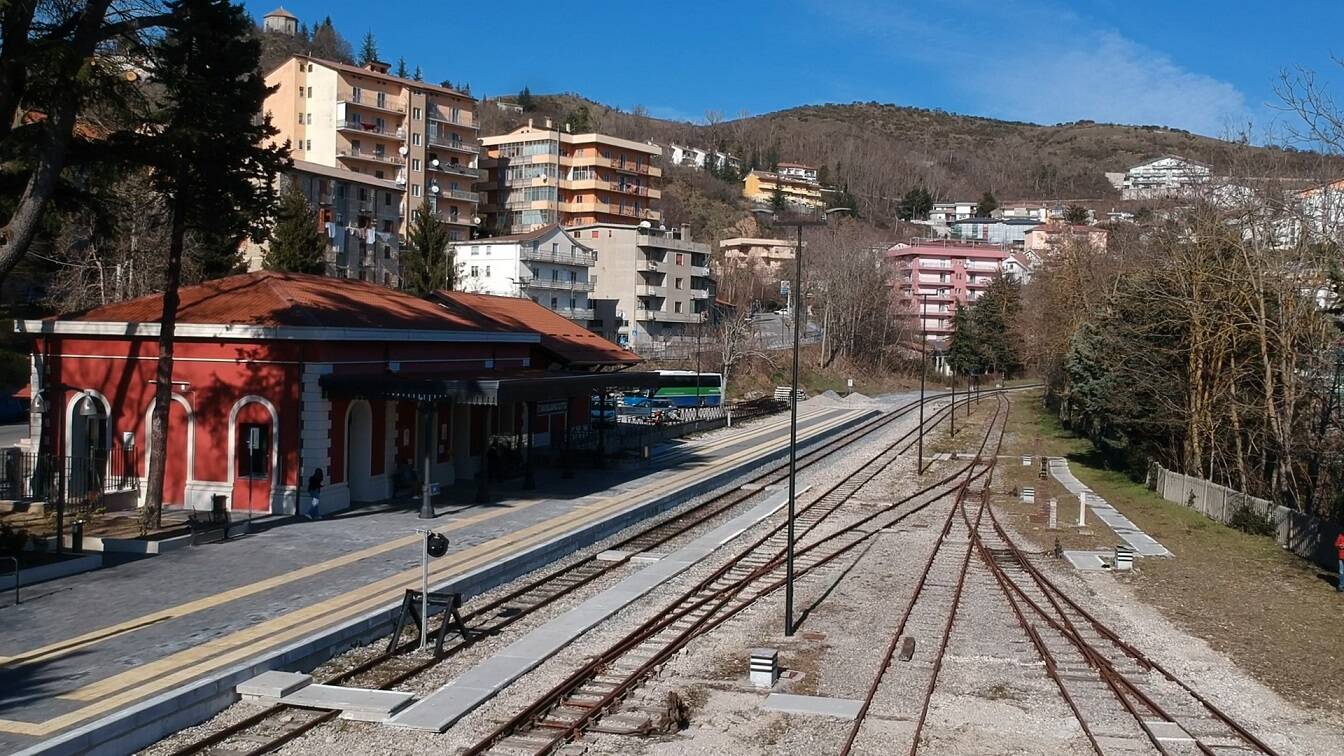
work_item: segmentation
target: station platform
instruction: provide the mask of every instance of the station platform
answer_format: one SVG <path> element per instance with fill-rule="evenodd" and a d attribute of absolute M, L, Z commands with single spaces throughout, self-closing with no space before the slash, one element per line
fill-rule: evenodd
<path fill-rule="evenodd" d="M 19 606 L 7 595 L 0 602 L 0 753 L 127 753 L 213 715 L 235 701 L 234 685 L 269 669 L 308 670 L 352 645 L 368 642 L 389 631 L 404 590 L 419 586 L 418 503 L 405 499 L 352 509 L 325 520 L 260 523 L 244 538 L 144 559 L 28 588 Z M 449 554 L 431 563 L 431 588 L 472 596 L 538 568 L 655 513 L 727 485 L 788 452 L 787 414 L 659 446 L 649 461 L 634 469 L 580 470 L 572 481 L 539 470 L 536 491 L 518 491 L 519 483 L 502 485 L 489 504 L 471 504 L 468 489 L 448 491 L 437 504 L 438 518 L 427 523 L 450 538 Z M 800 406 L 799 445 L 813 445 L 841 433 L 877 413 L 873 407 Z"/>

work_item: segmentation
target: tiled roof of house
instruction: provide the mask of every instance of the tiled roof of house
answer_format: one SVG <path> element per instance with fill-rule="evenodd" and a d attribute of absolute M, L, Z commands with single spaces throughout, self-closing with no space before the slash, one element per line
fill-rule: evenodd
<path fill-rule="evenodd" d="M 453 313 L 430 301 L 369 282 L 304 274 L 257 271 L 228 277 L 181 288 L 177 322 L 187 324 L 222 325 L 279 326 L 318 328 L 373 328 L 452 331 L 471 330 L 505 331 L 513 330 Z M 57 318 L 61 320 L 125 323 L 158 323 L 162 318 L 163 295 L 157 294 L 98 307 Z"/>
<path fill-rule="evenodd" d="M 506 330 L 527 330 L 539 334 L 542 348 L 550 351 L 567 364 L 578 366 L 607 365 L 633 365 L 642 361 L 639 356 L 591 332 L 530 299 L 451 291 L 439 291 L 433 296 L 449 310 L 464 317 L 472 317 Z"/>

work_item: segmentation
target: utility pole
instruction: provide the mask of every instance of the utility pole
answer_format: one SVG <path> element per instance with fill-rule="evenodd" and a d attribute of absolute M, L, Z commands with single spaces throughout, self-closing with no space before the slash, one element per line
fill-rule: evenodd
<path fill-rule="evenodd" d="M 924 412 L 926 374 L 927 326 L 926 316 L 927 310 L 927 300 L 928 294 L 919 294 L 921 302 L 920 308 L 921 354 L 920 389 L 918 439 L 917 474 L 922 475 L 924 471 L 923 460 Z"/>

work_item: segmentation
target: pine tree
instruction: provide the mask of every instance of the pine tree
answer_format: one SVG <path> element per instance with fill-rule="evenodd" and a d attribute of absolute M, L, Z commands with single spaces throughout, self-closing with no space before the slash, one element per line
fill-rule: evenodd
<path fill-rule="evenodd" d="M 395 75 L 400 78 L 407 78 L 408 74 L 408 71 L 404 57 L 399 57 Z"/>
<path fill-rule="evenodd" d="M 402 251 L 402 282 L 403 288 L 419 296 L 427 296 L 438 289 L 453 288 L 456 283 L 456 273 L 453 256 L 448 249 L 449 237 L 446 227 L 429 212 L 423 204 L 414 211 L 406 236 L 406 244 Z"/>
<path fill-rule="evenodd" d="M 146 510 L 160 525 L 173 371 L 174 339 L 185 238 L 188 232 L 237 245 L 245 237 L 266 239 L 264 221 L 275 205 L 275 177 L 288 160 L 284 147 L 266 145 L 278 133 L 267 116 L 257 118 L 270 91 L 257 71 L 262 47 L 244 8 L 225 0 L 169 0 L 167 8 L 179 21 L 150 51 L 157 86 L 152 128 L 134 136 L 153 170 L 155 188 L 169 206 L 170 228 L 155 380 L 155 402 L 150 425 L 150 463 L 146 488 Z"/>
<path fill-rule="evenodd" d="M 977 215 L 981 217 L 989 217 L 999 206 L 996 199 L 991 191 L 985 191 L 977 206 Z"/>
<path fill-rule="evenodd" d="M 525 112 L 533 110 L 535 106 L 534 99 L 529 87 L 525 85 L 518 94 L 517 103 Z"/>
<path fill-rule="evenodd" d="M 284 272 L 320 274 L 326 271 L 324 256 L 326 242 L 316 223 L 316 216 L 303 193 L 295 181 L 290 181 L 281 196 L 275 225 L 263 262 L 265 269 Z"/>
<path fill-rule="evenodd" d="M 416 81 L 423 81 L 423 75 L 421 69 L 419 65 L 417 65 L 411 78 Z"/>
<path fill-rule="evenodd" d="M 366 67 L 368 64 L 380 60 L 375 38 L 372 32 L 368 31 L 363 39 L 360 52 L 359 64 Z"/>

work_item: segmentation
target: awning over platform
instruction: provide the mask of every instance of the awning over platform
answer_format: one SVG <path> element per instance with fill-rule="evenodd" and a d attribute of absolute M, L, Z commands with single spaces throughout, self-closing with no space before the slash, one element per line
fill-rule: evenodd
<path fill-rule="evenodd" d="M 319 385 L 329 398 L 430 402 L 451 401 L 464 404 L 493 406 L 518 402 L 590 396 L 601 391 L 657 388 L 661 376 L 651 372 L 620 371 L 605 373 L 575 372 L 539 372 L 527 375 L 488 377 L 449 377 L 388 375 L 348 375 L 328 374 L 320 377 Z"/>

